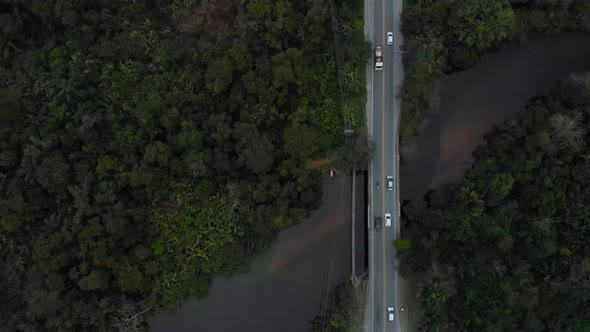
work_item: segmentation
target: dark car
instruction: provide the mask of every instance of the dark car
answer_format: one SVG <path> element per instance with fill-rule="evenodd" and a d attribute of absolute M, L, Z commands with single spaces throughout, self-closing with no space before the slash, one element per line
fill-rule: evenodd
<path fill-rule="evenodd" d="M 382 227 L 382 222 L 381 217 L 375 217 L 375 223 L 374 228 L 375 226 L 375 231 L 380 231 Z"/>

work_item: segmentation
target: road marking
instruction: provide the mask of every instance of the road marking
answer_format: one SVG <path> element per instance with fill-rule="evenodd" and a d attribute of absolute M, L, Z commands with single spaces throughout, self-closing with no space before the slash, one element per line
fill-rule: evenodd
<path fill-rule="evenodd" d="M 374 249 L 371 245 L 372 254 L 371 252 L 372 276 L 372 302 L 371 300 L 372 306 L 371 331 L 375 330 L 373 324 L 375 312 L 375 264 Z M 372 103 L 371 107 L 372 125 L 372 130 L 374 130 L 374 113 L 373 113 L 375 109 L 374 105 L 375 81 L 375 74 L 373 68 L 371 68 L 372 82 L 371 93 Z M 369 228 L 370 235 L 372 239 L 370 244 L 373 244 L 375 240 L 372 228 Z M 371 28 L 371 35 L 374 40 L 374 19 L 372 19 Z M 374 17 L 374 1 L 372 1 L 372 11 L 371 16 Z M 372 187 L 373 178 L 375 173 L 375 169 L 373 169 L 371 181 L 371 189 Z M 372 200 L 372 206 L 374 204 L 375 196 Z M 373 206 L 373 213 L 375 211 Z M 372 67 L 375 65 L 373 63 Z"/>
<path fill-rule="evenodd" d="M 383 329 L 385 332 L 388 318 L 384 313 L 386 312 L 387 308 L 386 302 L 387 294 L 387 275 L 386 250 L 385 246 L 386 240 L 386 230 L 381 233 L 382 239 L 382 254 L 383 258 L 382 273 L 383 285 L 382 296 L 383 300 L 382 315 Z M 385 179 L 385 156 L 385 130 L 386 108 L 385 100 L 386 90 L 386 79 L 385 81 L 386 73 L 385 70 L 382 74 L 382 105 L 381 109 L 382 119 L 382 136 L 382 179 Z M 386 11 L 385 0 L 382 0 L 382 45 L 385 46 L 386 26 L 386 19 L 385 15 Z M 385 189 L 383 186 L 382 191 L 382 215 L 384 215 L 386 203 L 385 194 Z M 393 66 L 394 62 L 385 58 L 385 51 L 383 55 L 384 59 L 384 66 L 388 60 L 390 62 L 389 66 Z"/>

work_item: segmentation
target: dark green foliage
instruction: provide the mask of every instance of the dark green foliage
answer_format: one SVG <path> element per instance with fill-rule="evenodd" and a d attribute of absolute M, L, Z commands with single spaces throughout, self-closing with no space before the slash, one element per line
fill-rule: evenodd
<path fill-rule="evenodd" d="M 0 281 L 7 286 L 0 292 L 0 330 L 109 331 L 118 326 L 131 330 L 144 329 L 146 316 L 176 308 L 187 295 L 205 296 L 214 274 L 227 275 L 247 269 L 252 258 L 268 245 L 280 229 L 300 222 L 320 201 L 320 173 L 306 169 L 310 160 L 338 149 L 344 141 L 331 21 L 326 0 L 300 1 L 189 1 L 172 0 L 152 1 L 29 0 L 0 3 Z M 364 90 L 364 65 L 369 54 L 356 13 L 344 4 L 338 9 L 343 23 L 342 39 L 351 96 Z"/>
<path fill-rule="evenodd" d="M 207 279 L 203 277 L 211 273 L 228 270 L 223 252 L 233 246 L 244 233 L 240 220 L 242 215 L 247 215 L 249 211 L 240 207 L 240 201 L 236 199 L 231 200 L 226 197 L 212 196 L 205 200 L 199 199 L 198 194 L 189 185 L 174 183 L 170 187 L 166 196 L 171 198 L 173 202 L 162 202 L 160 206 L 153 210 L 153 214 L 150 219 L 151 226 L 156 237 L 152 245 L 154 260 L 159 269 L 153 285 L 151 302 L 156 306 L 167 308 L 178 306 L 184 298 L 190 295 L 200 296 L 205 295 L 209 285 Z"/>
<path fill-rule="evenodd" d="M 521 119 L 503 124 L 486 137 L 486 144 L 474 152 L 475 162 L 464 183 L 430 194 L 427 201 L 414 203 L 404 208 L 404 214 L 409 223 L 402 236 L 413 244 L 409 250 L 401 252 L 406 268 L 424 272 L 429 278 L 421 292 L 423 313 L 422 330 L 429 331 L 440 329 L 462 331 L 583 331 L 590 320 L 590 246 L 586 240 L 590 235 L 590 173 L 589 154 L 590 102 L 587 98 L 590 74 L 571 76 L 548 96 L 534 99 Z"/>
<path fill-rule="evenodd" d="M 465 68 L 474 64 L 482 51 L 494 46 L 511 36 L 516 24 L 515 15 L 507 0 L 494 1 L 461 1 L 452 3 L 449 7 L 450 16 L 445 26 L 441 31 L 448 31 L 451 36 L 444 36 L 447 49 L 451 50 L 449 58 L 449 63 L 452 67 L 459 68 Z"/>
<path fill-rule="evenodd" d="M 350 280 L 346 279 L 344 282 L 335 287 L 328 295 L 328 307 L 327 307 L 325 316 L 316 316 L 311 323 L 311 331 L 346 331 L 351 327 L 352 321 L 352 316 L 358 306 L 355 295 L 354 288 Z"/>
<path fill-rule="evenodd" d="M 407 239 L 401 239 L 401 238 L 393 241 L 393 243 L 396 248 L 396 250 L 401 251 L 405 251 L 411 249 L 411 241 Z"/>
<path fill-rule="evenodd" d="M 499 47 L 503 41 L 515 41 L 524 42 L 529 36 L 540 33 L 549 34 L 570 31 L 590 31 L 590 1 L 565 1 L 543 0 L 535 1 L 517 0 L 447 1 L 415 0 L 409 8 L 404 8 L 402 28 L 405 36 L 405 43 L 402 47 L 410 53 L 403 55 L 406 70 L 401 94 L 403 111 L 403 120 L 401 124 L 402 136 L 407 137 L 413 136 L 420 125 L 422 113 L 430 107 L 432 83 L 444 72 L 459 71 L 473 66 L 485 52 Z"/>

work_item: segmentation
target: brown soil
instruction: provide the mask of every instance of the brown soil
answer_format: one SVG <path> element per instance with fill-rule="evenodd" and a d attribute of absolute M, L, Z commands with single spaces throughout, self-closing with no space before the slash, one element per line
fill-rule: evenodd
<path fill-rule="evenodd" d="M 320 159 L 316 159 L 311 161 L 308 165 L 308 169 L 313 170 L 317 169 L 323 166 L 330 164 L 330 160 L 327 158 L 322 158 Z"/>
<path fill-rule="evenodd" d="M 308 164 L 307 168 L 310 170 L 315 170 L 320 168 L 326 166 L 330 165 L 331 161 L 327 158 L 319 158 L 314 160 L 313 160 Z M 334 172 L 336 176 L 344 176 L 348 175 L 346 172 L 335 168 L 331 168 Z"/>

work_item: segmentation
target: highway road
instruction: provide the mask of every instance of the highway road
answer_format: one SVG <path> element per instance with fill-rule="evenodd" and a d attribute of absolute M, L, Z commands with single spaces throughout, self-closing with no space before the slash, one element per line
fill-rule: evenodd
<path fill-rule="evenodd" d="M 398 262 L 393 242 L 399 235 L 400 230 L 399 209 L 398 127 L 399 121 L 400 103 L 396 96 L 403 77 L 401 55 L 395 53 L 403 42 L 400 30 L 400 18 L 402 7 L 402 0 L 366 0 L 366 35 L 374 46 L 382 46 L 384 55 L 382 71 L 375 71 L 373 61 L 369 72 L 367 113 L 369 132 L 375 143 L 375 151 L 369 177 L 372 190 L 369 190 L 369 218 L 368 223 L 369 231 L 369 294 L 365 317 L 365 331 L 407 331 L 407 325 L 404 319 L 408 311 L 402 313 L 401 308 L 405 306 L 405 289 L 398 273 L 397 266 Z M 377 216 L 382 217 L 383 226 L 381 231 L 375 231 L 374 220 Z M 388 321 L 387 307 L 394 307 L 395 318 L 394 322 Z M 392 227 L 385 227 L 385 213 L 390 213 L 393 218 Z M 394 176 L 394 188 L 390 191 L 387 187 L 387 176 Z M 394 32 L 394 45 L 387 45 L 387 32 Z M 379 189 L 375 186 L 378 181 Z"/>

